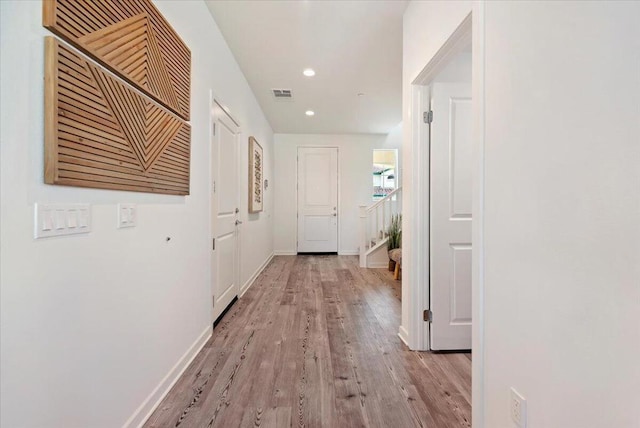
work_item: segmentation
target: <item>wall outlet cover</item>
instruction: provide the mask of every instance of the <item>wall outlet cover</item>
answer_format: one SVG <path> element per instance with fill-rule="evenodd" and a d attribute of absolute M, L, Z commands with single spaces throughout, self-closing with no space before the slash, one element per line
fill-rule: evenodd
<path fill-rule="evenodd" d="M 517 428 L 526 428 L 526 402 L 525 398 L 512 387 L 510 390 L 510 410 L 511 418 L 516 424 Z"/>

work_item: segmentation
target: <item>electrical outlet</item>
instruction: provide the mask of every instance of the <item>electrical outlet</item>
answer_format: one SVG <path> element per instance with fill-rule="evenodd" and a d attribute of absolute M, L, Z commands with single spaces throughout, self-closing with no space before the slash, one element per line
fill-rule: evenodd
<path fill-rule="evenodd" d="M 510 411 L 512 420 L 515 422 L 517 427 L 522 428 L 526 428 L 526 402 L 525 398 L 521 395 L 512 387 L 510 390 Z"/>

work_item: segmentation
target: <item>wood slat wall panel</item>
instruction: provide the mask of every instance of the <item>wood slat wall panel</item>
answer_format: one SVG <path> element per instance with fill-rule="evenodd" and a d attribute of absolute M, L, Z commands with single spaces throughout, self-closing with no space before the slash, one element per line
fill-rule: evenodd
<path fill-rule="evenodd" d="M 66 40 L 141 90 L 185 120 L 190 119 L 190 92 L 191 54 L 189 49 L 155 7 L 150 0 L 43 0 L 43 26 Z"/>
<path fill-rule="evenodd" d="M 189 194 L 190 166 L 190 143 L 191 129 L 189 124 L 124 84 L 97 65 L 87 60 L 53 37 L 46 37 L 45 66 L 45 183 L 53 184 L 181 195 Z"/>

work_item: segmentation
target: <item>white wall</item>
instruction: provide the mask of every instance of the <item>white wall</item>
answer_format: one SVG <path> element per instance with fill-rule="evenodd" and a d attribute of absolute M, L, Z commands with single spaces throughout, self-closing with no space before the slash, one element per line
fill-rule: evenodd
<path fill-rule="evenodd" d="M 529 428 L 564 427 L 569 428 L 640 427 L 640 321 L 640 83 L 640 2 L 537 3 L 533 2 L 486 2 L 485 29 L 485 223 L 485 427 L 511 427 L 507 407 L 509 387 L 514 386 L 528 399 Z"/>
<path fill-rule="evenodd" d="M 632 2 L 552 3 L 520 2 L 487 2 L 474 8 L 474 37 L 486 38 L 481 50 L 474 52 L 474 63 L 483 66 L 484 74 L 474 74 L 474 95 L 486 91 L 484 110 L 484 206 L 482 229 L 484 240 L 484 355 L 474 355 L 474 426 L 507 428 L 515 426 L 509 417 L 509 388 L 513 386 L 527 399 L 529 428 L 565 427 L 569 428 L 614 427 L 628 428 L 640 426 L 640 367 L 636 362 L 640 347 L 640 222 L 640 32 L 637 22 L 640 15 L 640 4 Z M 410 83 L 469 11 L 469 2 L 412 2 L 405 13 L 404 50 L 404 109 L 406 122 L 410 104 Z M 404 130 L 405 202 L 410 198 L 411 128 Z M 484 359 L 484 379 L 478 375 L 476 360 Z M 403 326 L 407 324 L 407 307 L 403 306 Z M 406 269 L 402 292 L 408 291 Z"/>
<path fill-rule="evenodd" d="M 373 134 L 347 135 L 323 135 L 277 134 L 274 136 L 275 146 L 274 185 L 275 191 L 274 228 L 275 252 L 279 254 L 296 254 L 297 227 L 296 214 L 297 149 L 299 146 L 328 147 L 339 147 L 339 238 L 338 249 L 340 254 L 358 254 L 359 242 L 359 205 L 372 205 L 372 149 L 383 148 L 386 136 Z"/>
<path fill-rule="evenodd" d="M 49 33 L 41 27 L 41 1 L 2 1 L 1 6 L 1 326 L 1 426 L 14 427 L 122 426 L 186 352 L 207 338 L 211 323 L 209 199 L 209 89 L 213 89 L 242 125 L 241 157 L 247 159 L 246 137 L 254 134 L 265 150 L 266 178 L 271 178 L 273 155 L 272 132 L 241 72 L 203 2 L 162 1 L 156 5 L 192 50 L 192 137 L 191 196 L 181 197 L 43 185 L 43 37 Z M 92 204 L 93 232 L 86 236 L 33 240 L 33 207 L 35 202 L 87 202 Z M 266 192 L 266 211 L 244 223 L 242 281 L 246 281 L 272 252 L 272 189 Z M 126 230 L 115 229 L 117 202 L 138 203 L 138 227 Z M 241 173 L 241 190 L 246 189 L 246 165 Z M 246 220 L 246 194 L 243 190 L 241 212 Z M 156 396 L 136 416 L 143 417 Z"/>

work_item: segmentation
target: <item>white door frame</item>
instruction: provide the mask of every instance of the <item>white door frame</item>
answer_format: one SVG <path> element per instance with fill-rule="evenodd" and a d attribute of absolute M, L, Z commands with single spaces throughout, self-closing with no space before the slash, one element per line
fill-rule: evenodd
<path fill-rule="evenodd" d="M 472 368 L 472 415 L 474 428 L 484 426 L 484 244 L 483 236 L 484 220 L 484 46 L 484 2 L 474 2 L 473 12 L 469 13 L 413 81 L 411 87 L 411 143 L 413 156 L 412 163 L 413 177 L 412 192 L 415 196 L 410 199 L 410 217 L 412 234 L 408 237 L 412 251 L 409 256 L 410 282 L 408 286 L 411 298 L 409 304 L 408 345 L 415 350 L 428 350 L 429 343 L 428 326 L 423 320 L 423 310 L 429 307 L 429 270 L 420 264 L 422 260 L 430 260 L 429 171 L 430 152 L 428 127 L 423 122 L 422 112 L 429 109 L 430 95 L 429 86 L 438 74 L 453 58 L 471 44 L 472 48 L 473 157 L 473 185 L 472 195 L 473 201 L 472 240 L 473 244 L 472 265 L 472 349 L 473 353 Z"/>
<path fill-rule="evenodd" d="M 240 138 L 241 130 L 240 125 L 236 118 L 232 115 L 228 107 L 214 94 L 213 90 L 210 90 L 209 139 L 209 153 L 208 161 L 210 166 L 213 158 L 216 154 L 214 151 L 215 125 L 218 118 L 222 115 L 226 116 L 235 126 L 235 134 L 238 138 L 237 140 L 238 146 L 236 152 L 236 157 L 235 161 L 237 166 L 236 171 L 238 175 L 238 190 L 240 190 Z M 213 209 L 213 205 L 214 181 L 216 177 L 216 172 L 209 166 L 209 184 L 208 188 L 209 196 L 209 236 L 211 240 L 215 236 L 211 220 L 214 214 Z M 241 286 L 240 281 L 241 243 L 239 231 L 237 229 L 236 238 L 236 266 L 234 274 L 238 288 L 238 298 L 240 295 L 240 290 Z M 209 267 L 210 289 L 216 279 L 213 265 L 210 259 Z M 215 298 L 212 293 L 212 305 L 210 308 L 211 312 L 212 324 L 215 320 L 213 317 L 213 306 Z M 237 197 L 236 206 L 239 207 L 240 198 L 238 191 Z M 209 242 L 211 252 L 213 243 Z"/>
<path fill-rule="evenodd" d="M 295 194 L 296 218 L 296 247 L 295 254 L 298 254 L 298 244 L 299 240 L 298 219 L 299 214 L 298 209 L 299 205 L 298 184 L 298 177 L 299 175 L 298 166 L 299 148 L 335 148 L 337 151 L 337 211 L 338 214 L 337 219 L 337 251 L 339 255 L 341 254 L 340 250 L 341 246 L 341 234 L 340 230 L 341 220 L 341 182 L 340 165 L 341 167 L 340 158 L 340 148 L 336 146 L 301 145 L 296 146 L 296 190 Z"/>

